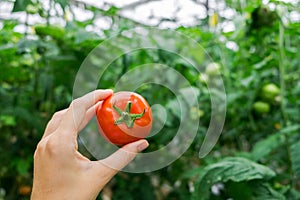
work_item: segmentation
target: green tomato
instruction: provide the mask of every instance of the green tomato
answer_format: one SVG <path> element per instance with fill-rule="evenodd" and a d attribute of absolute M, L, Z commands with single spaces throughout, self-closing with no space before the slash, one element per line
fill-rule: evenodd
<path fill-rule="evenodd" d="M 204 115 L 204 111 L 199 109 L 200 108 L 194 107 L 193 106 L 190 110 L 191 117 L 194 121 L 195 120 L 203 116 Z"/>
<path fill-rule="evenodd" d="M 262 97 L 267 100 L 274 101 L 276 96 L 280 94 L 280 90 L 277 85 L 274 84 L 274 83 L 271 83 L 267 84 L 263 86 L 261 91 L 262 93 Z"/>
<path fill-rule="evenodd" d="M 34 5 L 30 4 L 26 6 L 26 12 L 29 14 L 34 14 L 38 13 L 39 9 L 40 8 Z"/>
<path fill-rule="evenodd" d="M 216 76 L 220 73 L 220 69 L 221 67 L 219 63 L 217 63 L 213 62 L 213 63 L 208 64 L 206 67 L 205 73 L 209 76 Z"/>
<path fill-rule="evenodd" d="M 270 105 L 268 103 L 260 101 L 258 101 L 254 103 L 253 106 L 254 111 L 259 114 L 265 114 L 269 112 L 270 110 Z"/>

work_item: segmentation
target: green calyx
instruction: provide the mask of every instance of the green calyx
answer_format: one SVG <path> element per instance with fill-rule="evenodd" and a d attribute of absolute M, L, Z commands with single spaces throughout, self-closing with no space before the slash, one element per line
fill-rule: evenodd
<path fill-rule="evenodd" d="M 132 102 L 130 101 L 129 101 L 126 106 L 124 111 L 119 108 L 114 104 L 113 107 L 116 112 L 117 112 L 120 117 L 116 120 L 115 120 L 114 124 L 117 125 L 123 123 L 125 123 L 126 124 L 128 128 L 132 128 L 134 125 L 134 121 L 137 119 L 139 119 L 144 116 L 145 112 L 145 108 L 142 113 L 138 114 L 131 114 L 130 111 L 132 106 Z"/>

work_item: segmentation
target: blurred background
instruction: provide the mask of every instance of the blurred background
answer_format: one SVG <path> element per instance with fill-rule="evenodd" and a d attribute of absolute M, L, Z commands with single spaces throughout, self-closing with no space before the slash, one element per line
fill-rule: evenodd
<path fill-rule="evenodd" d="M 300 108 L 300 2 L 296 0 L 250 0 L 165 0 L 115 1 L 109 0 L 97 2 L 90 0 L 1 0 L 0 5 L 0 200 L 29 199 L 32 185 L 33 155 L 36 146 L 42 135 L 46 124 L 54 112 L 67 107 L 72 99 L 72 90 L 76 74 L 81 64 L 91 50 L 103 41 L 117 34 L 139 26 L 147 26 L 175 30 L 199 42 L 210 56 L 213 63 L 203 62 L 203 52 L 190 52 L 201 63 L 206 63 L 201 74 L 177 56 L 167 51 L 141 49 L 133 54 L 123 55 L 113 63 L 113 70 L 101 78 L 101 88 L 114 88 L 113 83 L 125 73 L 139 65 L 149 63 L 161 63 L 172 67 L 182 74 L 199 92 L 198 99 L 200 107 L 189 110 L 191 117 L 200 118 L 198 133 L 190 148 L 175 162 L 164 168 L 150 173 L 136 174 L 119 172 L 99 195 L 98 199 L 108 200 L 113 199 L 133 200 L 138 199 L 152 200 L 175 199 L 247 200 L 254 199 L 300 199 Z M 200 159 L 198 153 L 210 120 L 211 103 L 207 83 L 213 83 L 220 72 L 225 86 L 227 107 L 226 122 L 220 139 L 212 151 L 204 158 Z M 174 105 L 174 95 L 165 89 L 150 86 L 138 88 L 150 103 L 157 102 L 166 107 L 168 119 L 158 137 L 150 138 L 150 151 L 165 144 L 173 138 L 177 130 L 180 114 Z M 94 159 L 86 150 L 82 144 L 79 150 L 88 157 Z M 180 44 L 177 49 L 183 49 L 186 44 Z"/>

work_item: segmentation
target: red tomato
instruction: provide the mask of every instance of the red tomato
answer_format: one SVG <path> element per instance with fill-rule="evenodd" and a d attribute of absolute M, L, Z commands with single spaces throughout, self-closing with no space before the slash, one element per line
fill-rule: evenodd
<path fill-rule="evenodd" d="M 145 99 L 140 95 L 133 92 L 128 92 L 124 91 L 116 93 L 112 96 L 104 100 L 101 107 L 100 105 L 96 112 L 100 132 L 107 140 L 116 145 L 124 145 L 137 140 L 144 138 L 150 133 L 152 126 L 152 114 L 151 109 L 149 105 Z"/>

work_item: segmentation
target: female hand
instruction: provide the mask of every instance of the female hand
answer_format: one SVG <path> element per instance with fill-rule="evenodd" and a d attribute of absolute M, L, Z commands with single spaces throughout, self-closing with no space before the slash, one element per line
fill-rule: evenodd
<path fill-rule="evenodd" d="M 78 146 L 77 142 L 78 132 L 83 129 L 95 114 L 95 110 L 101 101 L 112 95 L 112 90 L 96 90 L 73 101 L 67 109 L 55 113 L 49 122 L 42 138 L 38 145 L 34 155 L 34 173 L 33 188 L 31 198 L 33 200 L 63 199 L 74 200 L 79 199 L 83 200 L 96 199 L 97 195 L 109 180 L 120 170 L 135 158 L 136 154 L 149 146 L 148 142 L 143 139 L 124 146 L 110 156 L 102 160 L 96 161 L 91 161 L 78 152 Z"/>

